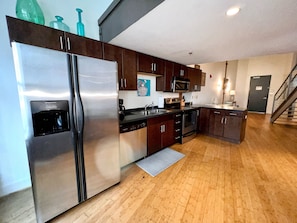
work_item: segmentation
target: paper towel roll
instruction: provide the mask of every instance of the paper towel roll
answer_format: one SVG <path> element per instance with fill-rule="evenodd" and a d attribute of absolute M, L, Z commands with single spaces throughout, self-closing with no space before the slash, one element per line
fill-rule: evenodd
<path fill-rule="evenodd" d="M 158 108 L 164 108 L 164 97 L 159 97 L 158 100 Z"/>

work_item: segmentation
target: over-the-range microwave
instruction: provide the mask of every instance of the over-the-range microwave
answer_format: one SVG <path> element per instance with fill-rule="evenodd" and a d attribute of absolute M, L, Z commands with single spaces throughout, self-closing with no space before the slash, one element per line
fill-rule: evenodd
<path fill-rule="evenodd" d="M 175 77 L 173 77 L 171 87 L 172 92 L 188 92 L 190 88 L 190 80 L 185 78 Z"/>

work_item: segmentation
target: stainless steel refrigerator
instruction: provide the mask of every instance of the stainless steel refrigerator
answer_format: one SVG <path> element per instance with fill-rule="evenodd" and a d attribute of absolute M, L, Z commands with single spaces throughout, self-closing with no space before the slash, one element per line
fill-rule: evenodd
<path fill-rule="evenodd" d="M 119 146 L 118 103 L 117 72 L 117 62 L 111 62 L 23 44 L 13 42 L 12 45 L 22 117 L 29 162 L 36 213 L 38 222 L 44 222 L 49 220 L 113 185 L 120 182 Z"/>

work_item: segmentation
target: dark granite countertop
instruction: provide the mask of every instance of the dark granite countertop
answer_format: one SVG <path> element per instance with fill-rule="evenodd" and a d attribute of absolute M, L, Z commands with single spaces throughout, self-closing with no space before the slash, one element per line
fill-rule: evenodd
<path fill-rule="evenodd" d="M 244 108 L 230 105 L 224 104 L 195 104 L 193 105 L 192 106 L 192 107 L 199 108 L 203 107 L 206 108 L 222 109 L 226 110 L 241 111 L 246 111 L 247 109 L 248 108 Z"/>
<path fill-rule="evenodd" d="M 131 122 L 143 120 L 147 120 L 147 119 L 156 117 L 169 114 L 172 114 L 189 110 L 203 108 L 209 108 L 220 109 L 236 111 L 245 111 L 248 109 L 235 106 L 227 105 L 206 104 L 193 104 L 193 105 L 185 107 L 183 107 L 179 109 L 158 109 L 157 108 L 155 112 L 149 112 L 149 114 L 144 114 L 144 108 L 129 109 L 124 113 L 126 114 L 124 120 L 120 121 L 120 124 L 130 123 Z"/>

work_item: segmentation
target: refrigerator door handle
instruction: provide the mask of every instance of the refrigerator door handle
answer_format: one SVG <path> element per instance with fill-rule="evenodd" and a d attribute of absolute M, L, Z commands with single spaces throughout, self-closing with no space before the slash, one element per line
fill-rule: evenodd
<path fill-rule="evenodd" d="M 79 135 L 83 133 L 84 125 L 84 114 L 82 100 L 80 94 L 78 81 L 78 69 L 77 58 L 74 54 L 72 57 L 73 65 L 73 73 L 74 91 L 74 99 L 75 103 L 74 108 L 75 122 L 75 127 Z"/>
<path fill-rule="evenodd" d="M 84 123 L 84 113 L 82 101 L 80 94 L 79 85 L 79 80 L 78 67 L 77 56 L 73 55 L 71 56 L 72 62 L 73 85 L 74 89 L 74 100 L 73 98 L 74 103 L 73 107 L 74 123 L 74 127 L 77 133 L 77 146 L 78 160 L 79 166 L 82 168 L 78 168 L 78 173 L 79 177 L 81 180 L 79 186 L 79 202 L 81 202 L 87 199 L 86 182 L 85 178 L 86 179 L 84 165 L 83 139 Z"/>

